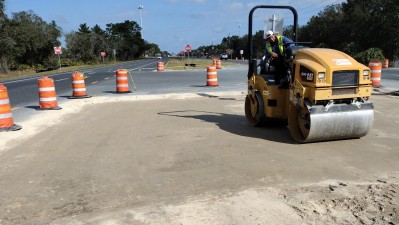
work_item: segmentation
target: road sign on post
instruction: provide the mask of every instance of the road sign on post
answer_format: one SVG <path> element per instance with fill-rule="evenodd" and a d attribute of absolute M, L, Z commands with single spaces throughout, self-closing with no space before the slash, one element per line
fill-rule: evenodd
<path fill-rule="evenodd" d="M 191 50 L 191 45 L 187 44 L 185 48 L 187 52 L 190 52 Z"/>
<path fill-rule="evenodd" d="M 101 51 L 103 52 L 100 52 L 100 56 L 102 57 L 103 64 L 104 62 L 104 57 L 106 56 L 106 52 L 105 51 Z"/>
<path fill-rule="evenodd" d="M 58 46 L 54 47 L 54 53 L 58 55 L 61 54 L 62 54 L 62 50 L 61 46 Z"/>
<path fill-rule="evenodd" d="M 189 59 L 189 54 L 191 50 L 191 45 L 189 44 L 187 44 L 185 48 L 185 49 L 188 53 L 188 61 Z"/>
<path fill-rule="evenodd" d="M 62 55 L 62 50 L 61 46 L 57 46 L 55 47 L 54 48 L 54 52 L 57 56 L 58 54 L 59 64 L 59 68 L 61 68 L 60 55 L 61 53 Z"/>

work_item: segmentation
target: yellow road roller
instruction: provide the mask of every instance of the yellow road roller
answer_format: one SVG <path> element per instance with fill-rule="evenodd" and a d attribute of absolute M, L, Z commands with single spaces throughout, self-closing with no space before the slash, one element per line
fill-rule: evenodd
<path fill-rule="evenodd" d="M 245 114 L 250 126 L 263 126 L 274 120 L 283 120 L 288 121 L 289 130 L 294 140 L 300 143 L 304 143 L 342 139 L 359 138 L 366 135 L 373 125 L 374 113 L 374 108 L 369 99 L 372 91 L 370 76 L 370 69 L 343 52 L 331 49 L 319 48 L 307 48 L 298 46 L 296 35 L 297 21 L 297 12 L 292 6 L 255 6 L 250 12 L 249 16 L 248 37 L 249 66 L 248 73 L 248 91 L 245 101 Z M 278 85 L 273 71 L 259 71 L 259 60 L 253 58 L 252 27 L 252 19 L 254 11 L 261 8 L 266 9 L 288 9 L 294 14 L 293 41 L 294 46 L 288 47 L 290 56 L 287 74 L 290 82 L 286 85 Z"/>

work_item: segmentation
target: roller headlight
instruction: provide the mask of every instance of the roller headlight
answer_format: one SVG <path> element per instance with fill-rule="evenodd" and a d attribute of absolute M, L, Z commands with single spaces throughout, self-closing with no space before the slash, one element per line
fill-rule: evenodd
<path fill-rule="evenodd" d="M 325 77 L 325 72 L 321 72 L 319 73 L 318 74 L 318 78 L 320 79 L 324 79 Z"/>
<path fill-rule="evenodd" d="M 363 76 L 369 76 L 370 75 L 370 71 L 368 70 L 364 70 L 363 72 Z"/>

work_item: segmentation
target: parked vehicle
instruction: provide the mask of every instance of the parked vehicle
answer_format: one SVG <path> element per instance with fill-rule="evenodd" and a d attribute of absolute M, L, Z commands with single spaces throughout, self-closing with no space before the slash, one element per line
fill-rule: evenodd
<path fill-rule="evenodd" d="M 226 53 L 222 53 L 220 56 L 220 60 L 224 60 L 222 59 L 227 60 L 228 58 L 228 54 Z"/>

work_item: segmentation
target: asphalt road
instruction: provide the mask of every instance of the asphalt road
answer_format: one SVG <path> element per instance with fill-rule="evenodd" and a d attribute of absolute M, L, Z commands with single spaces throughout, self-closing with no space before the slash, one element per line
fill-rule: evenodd
<path fill-rule="evenodd" d="M 381 81 L 381 85 L 384 87 L 391 88 L 397 90 L 399 90 L 399 68 L 388 68 L 386 69 L 382 69 Z"/>
<path fill-rule="evenodd" d="M 94 68 L 80 71 L 86 75 L 85 83 L 88 88 L 94 86 L 98 83 L 101 83 L 109 79 L 114 80 L 115 71 L 119 68 L 124 68 L 133 71 L 151 71 L 156 70 L 158 59 L 144 59 L 146 60 L 131 61 L 131 62 Z M 36 103 L 32 105 L 38 105 L 38 90 L 37 81 L 38 77 L 31 77 L 22 79 L 7 81 L 3 83 L 8 89 L 8 93 L 11 101 L 14 107 L 22 107 Z M 72 72 L 63 72 L 47 76 L 54 80 L 57 96 L 71 96 L 71 85 L 72 87 L 71 78 Z"/>
<path fill-rule="evenodd" d="M 136 95 L 197 92 L 207 92 L 211 88 L 216 91 L 223 91 L 232 90 L 238 87 L 243 91 L 246 91 L 246 74 L 245 67 L 241 67 L 238 70 L 227 67 L 218 71 L 219 87 L 206 87 L 206 70 L 184 70 L 157 72 L 156 69 L 157 59 L 146 59 L 115 65 L 107 66 L 80 71 L 86 75 L 85 83 L 88 95 L 93 96 L 110 96 L 115 95 L 116 90 L 115 71 L 121 67 L 130 71 L 129 80 L 129 90 Z M 3 83 L 8 89 L 9 98 L 11 103 L 14 120 L 18 125 L 18 120 L 22 120 L 36 114 L 35 110 L 39 108 L 37 77 L 8 81 Z M 57 96 L 58 105 L 62 108 L 62 104 L 67 101 L 72 101 L 68 98 L 72 95 L 71 72 L 55 74 L 50 76 L 54 80 Z M 167 59 L 163 59 L 164 63 L 167 64 Z M 136 88 L 134 91 L 134 84 Z"/>

